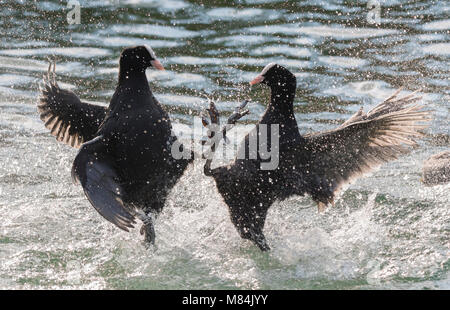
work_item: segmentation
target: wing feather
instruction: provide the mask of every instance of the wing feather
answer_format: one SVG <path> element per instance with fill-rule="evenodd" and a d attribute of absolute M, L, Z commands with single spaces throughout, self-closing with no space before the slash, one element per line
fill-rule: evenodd
<path fill-rule="evenodd" d="M 106 115 L 107 109 L 102 106 L 82 102 L 72 91 L 61 89 L 56 82 L 56 78 L 55 73 L 51 71 L 51 63 L 48 74 L 44 78 L 41 90 L 41 94 L 37 108 L 40 115 L 40 119 L 44 122 L 45 126 L 57 140 L 74 147 L 78 147 L 84 142 L 93 139 Z M 74 136 L 73 140 L 66 136 Z"/>
<path fill-rule="evenodd" d="M 129 228 L 133 228 L 135 223 L 135 214 L 134 210 L 130 210 L 124 203 L 123 198 L 125 194 L 123 187 L 120 185 L 119 178 L 114 166 L 113 162 L 109 156 L 103 152 L 103 137 L 100 136 L 84 144 L 83 144 L 74 161 L 72 169 L 72 176 L 74 180 L 80 182 L 88 199 L 92 205 L 103 217 L 123 230 L 129 231 Z"/>
<path fill-rule="evenodd" d="M 417 146 L 416 139 L 423 136 L 422 130 L 427 128 L 427 122 L 431 120 L 430 111 L 423 111 L 424 106 L 414 103 L 421 99 L 414 93 L 402 98 L 397 97 L 399 90 L 383 102 L 365 114 L 360 110 L 342 125 L 334 130 L 305 136 L 306 141 L 301 150 L 302 154 L 308 154 L 299 157 L 299 166 L 304 167 L 302 177 L 307 190 L 318 203 L 323 206 L 333 202 L 336 195 L 343 186 L 358 177 L 371 171 L 382 164 L 396 159 L 400 156 L 409 152 L 412 148 Z"/>

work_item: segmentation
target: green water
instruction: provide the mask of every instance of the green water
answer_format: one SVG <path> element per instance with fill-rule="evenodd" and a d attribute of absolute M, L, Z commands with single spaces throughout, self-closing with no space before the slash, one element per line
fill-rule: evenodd
<path fill-rule="evenodd" d="M 445 1 L 381 1 L 381 23 L 375 26 L 367 21 L 368 10 L 366 1 L 284 1 L 270 0 L 226 1 L 148 0 L 80 1 L 81 24 L 67 24 L 67 1 L 18 1 L 0 1 L 0 289 L 68 288 L 222 289 L 285 289 L 450 288 L 450 208 L 449 185 L 426 188 L 420 182 L 421 163 L 430 155 L 449 148 L 449 4 Z M 320 215 L 309 197 L 296 197 L 277 203 L 269 211 L 265 232 L 273 251 L 264 254 L 247 241 L 241 240 L 229 220 L 227 209 L 216 190 L 212 180 L 203 176 L 201 160 L 190 168 L 171 193 L 166 208 L 156 222 L 157 249 L 145 250 L 137 228 L 130 233 L 120 231 L 107 222 L 89 205 L 80 187 L 71 183 L 70 170 L 76 151 L 55 141 L 40 122 L 36 109 L 39 81 L 46 70 L 48 57 L 56 60 L 59 86 L 75 91 L 83 99 L 102 104 L 108 104 L 116 82 L 118 57 L 123 46 L 147 44 L 153 48 L 166 68 L 166 72 L 148 71 L 149 81 L 156 96 L 170 113 L 177 133 L 189 133 L 193 120 L 207 104 L 205 96 L 216 98 L 221 111 L 229 113 L 242 98 L 251 98 L 250 114 L 235 130 L 239 140 L 264 111 L 269 91 L 262 87 L 248 88 L 247 83 L 269 62 L 281 63 L 297 75 L 298 85 L 295 107 L 301 133 L 331 129 L 341 123 L 362 106 L 367 110 L 403 85 L 406 93 L 421 88 L 422 102 L 435 111 L 433 121 L 420 148 L 349 186 L 342 194 L 335 207 Z"/>

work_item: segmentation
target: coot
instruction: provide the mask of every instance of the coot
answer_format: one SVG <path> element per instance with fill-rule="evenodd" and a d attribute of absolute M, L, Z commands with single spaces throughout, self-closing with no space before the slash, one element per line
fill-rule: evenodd
<path fill-rule="evenodd" d="M 107 220 L 126 231 L 133 227 L 138 217 L 143 223 L 140 234 L 145 234 L 145 240 L 150 243 L 154 243 L 155 235 L 152 217 L 162 210 L 168 193 L 186 169 L 192 159 L 174 159 L 171 155 L 171 148 L 176 142 L 183 147 L 171 133 L 172 126 L 169 116 L 153 95 L 148 83 L 145 72 L 149 66 L 163 71 L 163 67 L 156 57 L 154 52 L 149 46 L 137 46 L 124 49 L 120 56 L 118 83 L 108 108 L 83 102 L 72 92 L 60 88 L 56 82 L 54 65 L 45 79 L 38 110 L 45 125 L 57 139 L 74 147 L 81 147 L 73 163 L 72 172 L 73 179 L 80 182 L 88 199 L 95 209 Z"/>
<path fill-rule="evenodd" d="M 339 127 L 330 131 L 301 136 L 295 118 L 293 105 L 296 88 L 296 77 L 287 69 L 271 62 L 250 84 L 267 84 L 271 90 L 270 102 L 264 114 L 254 129 L 245 138 L 240 147 L 237 158 L 229 165 L 211 169 L 210 159 L 205 164 L 205 174 L 214 177 L 218 189 L 229 208 L 231 220 L 242 238 L 251 240 L 262 250 L 269 250 L 263 230 L 268 209 L 277 200 L 282 200 L 294 195 L 310 194 L 321 212 L 328 204 L 333 204 L 335 197 L 343 185 L 384 163 L 393 160 L 406 153 L 416 144 L 415 139 L 423 135 L 418 131 L 427 127 L 423 122 L 430 120 L 429 113 L 422 110 L 423 106 L 412 104 L 420 99 L 412 94 L 402 98 L 397 97 L 399 91 L 371 110 L 367 113 L 359 111 Z M 272 167 L 268 163 L 276 163 Z M 266 154 L 272 154 L 270 159 Z M 278 139 L 278 144 L 273 142 Z"/>
<path fill-rule="evenodd" d="M 422 174 L 422 180 L 424 184 L 428 186 L 441 185 L 450 182 L 450 151 L 445 151 L 434 155 L 429 158 L 424 162 Z"/>

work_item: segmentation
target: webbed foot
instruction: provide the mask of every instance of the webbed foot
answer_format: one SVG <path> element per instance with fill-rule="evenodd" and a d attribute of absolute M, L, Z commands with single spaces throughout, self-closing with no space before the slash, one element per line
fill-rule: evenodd
<path fill-rule="evenodd" d="M 215 132 L 219 129 L 218 126 L 220 126 L 220 119 L 219 121 L 220 114 L 213 101 L 210 101 L 210 106 L 206 110 L 209 116 L 209 120 L 202 114 L 202 123 L 204 127 L 208 128 L 208 138 L 211 139 L 215 136 Z M 231 129 L 234 124 L 239 120 L 248 114 L 249 114 L 249 110 L 244 108 L 248 105 L 249 100 L 244 100 L 241 104 L 236 107 L 233 113 L 229 116 L 227 120 L 227 124 L 223 127 L 221 131 L 222 133 L 222 137 L 226 143 L 230 142 L 226 136 L 227 130 Z M 202 139 L 203 146 L 207 143 L 208 140 Z M 218 128 L 212 129 L 214 127 L 210 125 L 214 125 Z"/>

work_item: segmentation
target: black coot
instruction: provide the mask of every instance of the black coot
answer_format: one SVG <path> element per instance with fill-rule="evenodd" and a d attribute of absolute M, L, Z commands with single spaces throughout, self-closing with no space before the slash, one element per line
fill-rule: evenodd
<path fill-rule="evenodd" d="M 450 182 L 450 150 L 444 151 L 440 153 L 433 155 L 424 162 L 422 173 L 422 180 L 424 184 L 428 186 L 441 185 Z"/>
<path fill-rule="evenodd" d="M 229 208 L 231 219 L 242 238 L 251 240 L 263 250 L 269 250 L 263 231 L 267 211 L 274 201 L 285 199 L 293 195 L 309 194 L 318 205 L 320 212 L 329 204 L 333 204 L 336 195 L 342 186 L 378 166 L 408 152 L 412 146 L 416 146 L 415 138 L 421 137 L 419 130 L 427 127 L 421 122 L 429 120 L 429 113 L 421 110 L 423 106 L 411 104 L 420 99 L 412 94 L 402 98 L 397 98 L 398 91 L 366 114 L 360 111 L 335 130 L 302 136 L 299 132 L 293 106 L 296 88 L 296 77 L 284 67 L 273 63 L 266 66 L 260 74 L 250 84 L 264 83 L 271 88 L 271 100 L 264 114 L 254 130 L 247 135 L 242 143 L 236 159 L 230 165 L 211 169 L 209 159 L 205 165 L 205 174 L 214 177 L 218 189 Z M 261 168 L 270 161 L 279 162 L 275 169 Z M 267 150 L 279 155 L 277 159 L 267 157 Z M 274 143 L 271 150 L 272 141 L 278 135 L 279 143 Z M 257 137 L 258 143 L 252 143 L 251 137 Z M 273 130 L 279 130 L 277 134 L 272 136 Z M 254 148 L 248 145 L 257 146 L 257 155 Z M 278 124 L 273 129 L 271 124 Z M 267 142 L 262 139 L 265 135 Z"/>
<path fill-rule="evenodd" d="M 171 123 L 168 115 L 152 94 L 145 72 L 148 67 L 164 70 L 152 49 L 146 45 L 123 49 L 120 59 L 119 81 L 108 108 L 81 102 L 73 92 L 59 88 L 56 82 L 55 73 L 49 69 L 38 108 L 40 115 L 46 126 L 57 139 L 75 147 L 81 146 L 72 166 L 72 178 L 80 182 L 89 201 L 102 216 L 120 228 L 126 231 L 136 223 L 136 217 L 144 222 L 141 231 L 147 242 L 154 243 L 155 236 L 152 217 L 162 210 L 169 191 L 181 176 L 191 160 L 185 159 L 175 160 L 171 155 L 171 147 L 178 139 L 171 134 Z"/>

